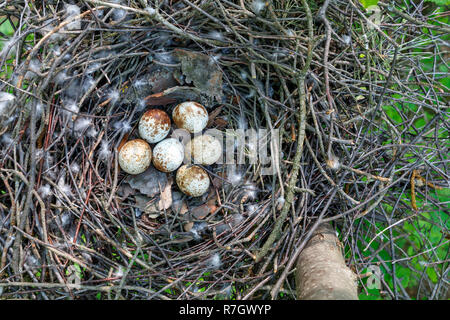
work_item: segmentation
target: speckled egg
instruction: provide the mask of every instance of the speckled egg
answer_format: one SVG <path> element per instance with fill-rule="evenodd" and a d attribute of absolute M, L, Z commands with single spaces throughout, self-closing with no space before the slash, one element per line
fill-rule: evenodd
<path fill-rule="evenodd" d="M 203 195 L 209 189 L 210 181 L 207 172 L 203 169 L 198 166 L 194 165 L 182 165 L 178 170 L 176 176 L 176 182 L 180 190 L 184 193 L 188 195 L 193 197 L 197 197 Z"/>
<path fill-rule="evenodd" d="M 185 129 L 192 133 L 201 132 L 206 126 L 208 122 L 208 113 L 206 109 L 200 104 L 196 102 L 183 102 L 175 107 L 173 111 L 172 116 L 174 122 L 178 128 Z"/>
<path fill-rule="evenodd" d="M 185 149 L 185 154 L 188 159 L 191 155 L 195 163 L 205 165 L 210 165 L 216 162 L 221 158 L 222 152 L 222 146 L 219 140 L 209 135 L 205 134 L 196 137 L 188 142 Z"/>
<path fill-rule="evenodd" d="M 138 129 L 140 137 L 150 143 L 156 143 L 164 139 L 168 134 L 170 130 L 171 124 L 170 118 L 167 113 L 162 110 L 158 109 L 150 109 L 143 114 L 139 122 Z"/>
<path fill-rule="evenodd" d="M 152 150 L 149 144 L 145 141 L 141 139 L 137 139 L 126 142 L 119 150 L 118 157 L 118 161 L 120 166 L 122 170 L 129 174 L 135 175 L 139 174 L 143 172 L 150 166 L 152 158 Z"/>
<path fill-rule="evenodd" d="M 175 170 L 182 164 L 184 157 L 184 149 L 183 144 L 176 139 L 172 138 L 168 138 L 160 142 L 154 147 L 153 154 L 153 164 L 158 171 L 167 172 L 171 172 Z"/>

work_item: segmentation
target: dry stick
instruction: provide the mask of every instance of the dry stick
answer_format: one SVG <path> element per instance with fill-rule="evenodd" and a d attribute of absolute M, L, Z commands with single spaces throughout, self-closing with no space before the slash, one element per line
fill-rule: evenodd
<path fill-rule="evenodd" d="M 82 18 L 88 14 L 96 10 L 100 9 L 102 8 L 93 8 L 95 9 L 85 11 L 81 14 L 68 18 L 67 20 L 63 22 L 48 33 L 36 44 L 28 55 L 27 60 L 26 58 L 24 65 L 27 69 L 30 63 L 30 62 L 36 53 L 49 38 L 54 34 L 67 25 L 76 20 Z M 17 88 L 21 88 L 22 84 L 25 74 L 21 74 L 18 80 L 17 84 Z"/>
<path fill-rule="evenodd" d="M 380 195 L 377 200 L 369 206 L 369 208 L 365 210 L 361 213 L 357 215 L 356 215 L 355 219 L 361 218 L 362 217 L 366 215 L 378 206 L 379 204 L 383 199 L 385 195 L 388 191 L 390 189 L 386 188 L 383 189 L 384 185 L 382 182 L 379 187 L 380 191 Z M 383 178 L 388 180 L 383 182 L 391 182 L 393 179 L 395 173 L 393 170 L 389 178 Z"/>
<path fill-rule="evenodd" d="M 220 8 L 225 19 L 234 35 L 238 38 L 243 46 L 252 54 L 261 60 L 252 60 L 249 64 L 253 65 L 257 62 L 262 63 L 266 63 L 273 66 L 281 69 L 287 74 L 293 77 L 297 77 L 296 71 L 286 66 L 268 59 L 264 56 L 260 54 L 252 48 L 253 43 L 251 43 L 235 30 L 231 21 L 229 21 L 228 17 L 225 10 L 222 5 L 221 2 L 216 0 L 217 4 Z M 250 34 L 248 38 L 251 38 Z M 252 76 L 253 78 L 253 73 Z"/>
<path fill-rule="evenodd" d="M 409 260 L 413 259 L 417 257 L 425 254 L 425 255 L 429 252 L 434 250 L 440 247 L 447 245 L 450 241 L 450 240 L 448 240 L 446 241 L 436 245 L 435 247 L 428 249 L 412 256 L 408 256 L 404 258 L 397 259 L 390 261 L 394 264 L 395 264 L 402 261 Z M 428 266 L 441 263 L 446 263 L 450 261 L 449 259 L 447 259 L 445 260 L 436 262 L 428 263 L 427 262 L 427 266 Z M 402 220 L 405 220 L 409 218 L 409 217 L 406 218 Z M 366 248 L 368 248 L 367 245 Z"/>
<path fill-rule="evenodd" d="M 102 231 L 98 229 L 94 229 L 93 231 L 100 237 L 107 242 L 116 248 L 121 252 L 127 257 L 132 260 L 133 256 L 130 252 L 123 248 L 122 247 L 121 245 L 107 237 Z M 163 261 L 152 265 L 152 266 L 148 265 L 145 261 L 143 261 L 140 259 L 136 258 L 135 261 L 138 264 L 148 270 L 154 272 L 156 267 L 166 262 Z"/>
<path fill-rule="evenodd" d="M 313 34 L 312 15 L 306 0 L 302 0 L 303 6 L 305 7 L 308 19 L 308 52 L 304 67 L 297 76 L 297 86 L 299 91 L 300 113 L 298 116 L 298 140 L 297 149 L 294 158 L 291 177 L 286 192 L 286 199 L 279 216 L 271 233 L 261 249 L 257 253 L 255 256 L 255 261 L 258 262 L 265 256 L 272 246 L 275 241 L 280 237 L 281 229 L 285 221 L 290 208 L 294 199 L 295 192 L 294 188 L 297 182 L 300 166 L 300 162 L 303 152 L 303 145 L 305 137 L 306 111 L 305 75 L 310 65 L 312 59 L 313 39 Z"/>
<path fill-rule="evenodd" d="M 101 286 L 93 286 L 77 284 L 65 283 L 67 284 L 47 283 L 21 282 L 6 282 L 4 283 L 0 283 L 0 287 L 26 287 L 49 288 L 47 289 L 54 288 L 66 288 L 78 290 L 88 290 L 99 291 L 108 293 L 117 287 L 113 285 Z M 141 291 L 150 294 L 155 294 L 154 290 L 147 289 L 140 286 L 131 286 L 127 285 L 122 287 L 122 289 L 129 290 Z M 163 300 L 172 300 L 161 294 L 156 294 L 157 297 Z"/>
<path fill-rule="evenodd" d="M 103 275 L 98 273 L 94 270 L 88 265 L 86 264 L 81 260 L 75 257 L 74 257 L 67 253 L 54 247 L 54 246 L 48 243 L 46 243 L 34 237 L 15 227 L 16 230 L 25 237 L 32 241 L 33 241 L 47 248 L 51 251 L 55 253 L 55 254 L 63 257 L 73 262 L 74 263 L 76 263 L 90 271 L 97 277 L 99 278 L 103 278 Z"/>
<path fill-rule="evenodd" d="M 244 13 L 250 16 L 254 17 L 255 15 L 254 13 L 246 9 L 245 5 L 244 0 L 240 0 L 240 6 L 241 6 Z"/>
<path fill-rule="evenodd" d="M 383 177 L 371 174 L 367 172 L 357 169 L 341 164 L 340 167 L 352 171 L 357 174 L 366 176 L 366 177 L 383 182 L 389 182 L 392 180 L 389 178 Z"/>
<path fill-rule="evenodd" d="M 10 224 L 11 226 L 15 226 L 15 221 L 16 203 L 14 199 L 14 194 L 8 182 L 9 178 L 9 176 L 4 178 L 4 174 L 0 174 L 0 178 L 2 179 L 6 189 L 8 190 L 8 195 L 9 193 L 11 203 L 10 212 L 11 212 L 10 217 Z M 6 245 L 6 242 L 5 244 L 2 253 L 0 261 L 0 278 L 2 277 L 6 264 L 7 252 L 10 245 Z M 7 238 L 12 239 L 13 230 L 10 227 Z"/>
<path fill-rule="evenodd" d="M 299 193 L 308 193 L 312 195 L 312 196 L 316 196 L 316 195 L 313 190 L 306 188 L 301 188 L 296 186 L 293 188 L 294 192 Z"/>
<path fill-rule="evenodd" d="M 364 19 L 366 23 L 372 27 L 382 36 L 392 44 L 395 48 L 399 48 L 399 45 L 391 38 L 384 32 L 381 30 L 379 26 L 375 24 L 366 17 L 353 2 L 352 0 L 348 0 L 351 5 L 360 16 Z"/>
<path fill-rule="evenodd" d="M 109 209 L 110 206 L 116 191 L 118 182 L 118 174 L 119 170 L 118 161 L 118 154 L 117 156 L 118 150 L 115 150 L 114 161 L 114 171 L 113 184 L 111 188 L 111 193 L 106 204 L 106 205 Z"/>
<path fill-rule="evenodd" d="M 36 172 L 36 161 L 33 160 L 36 158 L 36 116 L 36 104 L 33 103 L 31 108 L 30 131 L 30 152 L 29 156 L 30 162 L 30 178 L 29 180 L 25 206 L 23 211 L 21 215 L 18 215 L 19 219 L 18 228 L 21 232 L 24 229 L 27 218 L 31 209 L 32 197 L 33 192 L 35 184 Z M 20 273 L 19 263 L 20 265 L 20 248 L 22 240 L 22 234 L 19 232 L 16 237 L 13 247 L 13 253 L 12 266 L 15 273 L 18 274 Z"/>
<path fill-rule="evenodd" d="M 331 217 L 325 218 L 324 217 L 323 222 L 329 222 L 340 219 L 345 216 L 362 208 L 373 200 L 379 197 L 368 209 L 363 212 L 365 216 L 370 211 L 368 210 L 373 210 L 382 199 L 387 192 L 393 186 L 404 180 L 408 173 L 409 172 L 405 172 L 402 176 L 398 177 L 396 180 L 385 186 L 383 184 L 380 186 L 380 190 L 376 193 L 374 195 L 370 196 L 360 203 L 354 206 L 350 209 L 342 213 L 337 214 Z M 393 173 L 390 177 L 392 179 L 394 175 Z"/>
<path fill-rule="evenodd" d="M 316 135 L 317 135 L 318 140 L 320 149 L 323 157 L 326 158 L 326 155 L 324 146 L 322 138 L 322 134 L 320 129 L 318 123 L 315 110 L 312 101 L 312 96 L 310 92 L 308 94 L 308 105 L 310 109 L 314 125 Z"/>
<path fill-rule="evenodd" d="M 408 217 L 401 219 L 385 228 L 378 233 L 369 241 L 367 245 L 363 250 L 363 251 L 367 251 L 370 246 L 374 240 L 376 240 L 379 236 L 385 232 L 385 231 L 390 229 L 396 225 L 397 225 L 404 222 L 405 221 L 413 217 L 414 216 L 408 216 Z"/>
<path fill-rule="evenodd" d="M 116 296 L 115 296 L 114 300 L 119 300 L 119 299 L 121 296 L 121 291 L 123 288 L 125 284 L 125 282 L 130 271 L 141 250 L 141 241 L 138 241 L 137 247 L 133 256 L 130 261 L 129 260 L 128 266 L 123 275 L 116 292 Z"/>
<path fill-rule="evenodd" d="M 308 141 L 308 139 L 306 139 L 306 145 L 308 149 L 313 160 L 316 164 L 323 177 L 325 177 L 333 187 L 336 187 L 337 185 L 333 180 L 325 171 L 317 158 L 313 150 Z M 358 205 L 360 202 L 354 199 L 347 194 L 342 188 L 338 187 L 338 192 L 344 197 L 350 201 L 354 204 Z"/>
<path fill-rule="evenodd" d="M 206 38 L 199 37 L 189 33 L 177 27 L 166 20 L 156 9 L 148 7 L 146 10 L 137 9 L 113 3 L 95 0 L 85 0 L 85 1 L 93 4 L 100 5 L 113 8 L 120 9 L 136 13 L 157 21 L 162 24 L 170 30 L 177 34 L 181 37 L 190 39 L 197 42 L 203 42 L 208 44 L 212 46 L 218 46 L 226 44 L 227 42 L 220 40 L 216 39 L 214 40 Z"/>
<path fill-rule="evenodd" d="M 416 203 L 415 186 L 416 181 L 415 178 L 417 171 L 418 170 L 413 170 L 411 176 L 410 182 L 411 188 L 411 204 L 412 208 L 416 211 L 418 211 L 418 208 Z"/>
<path fill-rule="evenodd" d="M 324 24 L 326 28 L 326 38 L 324 50 L 323 61 L 324 78 L 326 95 L 329 109 L 331 110 L 330 119 L 329 141 L 328 145 L 327 154 L 327 158 L 331 160 L 332 154 L 331 150 L 332 148 L 332 139 L 334 128 L 334 120 L 336 116 L 335 114 L 334 101 L 330 91 L 328 61 L 329 51 L 331 39 L 331 32 L 332 30 L 329 22 L 325 15 L 329 4 L 330 0 L 326 0 L 323 5 L 319 11 L 318 16 Z"/>
<path fill-rule="evenodd" d="M 305 92 L 304 83 L 305 77 L 304 74 L 299 76 L 298 83 L 300 95 L 300 115 L 298 121 L 299 128 L 298 131 L 298 143 L 296 152 L 294 157 L 291 178 L 290 178 L 286 193 L 286 199 L 281 212 L 269 237 L 260 250 L 256 255 L 256 262 L 259 262 L 266 254 L 270 249 L 273 243 L 279 238 L 281 230 L 293 201 L 294 199 L 294 187 L 297 183 L 299 168 L 300 170 L 300 163 L 303 152 L 303 143 L 305 135 L 306 110 L 305 101 Z"/>
<path fill-rule="evenodd" d="M 183 0 L 183 2 L 187 4 L 201 13 L 210 19 L 223 27 L 226 32 L 230 32 L 230 29 L 218 19 L 215 17 L 206 12 L 202 9 L 196 5 L 187 0 Z"/>
<path fill-rule="evenodd" d="M 450 34 L 450 27 L 443 25 L 433 25 L 425 22 L 414 18 L 410 15 L 405 13 L 402 11 L 395 8 L 393 4 L 382 3 L 381 1 L 376 4 L 388 10 L 392 11 L 400 16 L 405 19 L 417 25 L 420 25 L 426 28 L 441 31 Z"/>
<path fill-rule="evenodd" d="M 242 299 L 243 300 L 249 300 L 255 292 L 259 289 L 268 281 L 273 277 L 271 276 L 269 276 L 264 279 L 257 285 L 248 292 Z"/>
<path fill-rule="evenodd" d="M 281 196 L 284 197 L 284 192 L 285 194 L 283 183 L 282 176 L 281 178 L 280 159 L 279 143 L 278 139 L 273 139 L 276 137 L 271 120 L 268 109 L 268 105 L 266 100 L 264 100 L 264 113 L 271 132 L 270 146 L 271 152 L 274 156 L 273 158 L 276 171 L 277 175 L 279 179 L 281 190 Z M 258 91 L 260 91 L 259 88 Z"/>
<path fill-rule="evenodd" d="M 296 262 L 297 258 L 315 231 L 319 226 L 322 222 L 323 218 L 334 198 L 338 189 L 335 187 L 328 200 L 325 206 L 319 215 L 318 219 L 314 224 L 309 230 L 302 242 L 296 249 L 290 260 L 287 264 L 283 272 L 271 291 L 271 296 L 273 300 L 277 296 L 280 289 L 283 283 L 291 269 L 292 265 Z"/>
<path fill-rule="evenodd" d="M 41 208 L 40 212 L 42 229 L 43 241 L 48 244 L 47 225 L 45 214 L 46 208 L 44 203 L 37 191 L 33 189 L 32 192 L 35 197 L 39 203 Z M 29 187 L 29 183 L 25 176 L 19 171 L 4 169 L 0 169 L 3 171 L 8 172 L 15 175 L 21 179 Z M 12 201 L 12 207 L 14 213 L 15 207 L 16 206 L 14 201 Z M 3 269 L 4 265 L 3 264 L 4 261 L 2 259 L 2 263 L 0 265 L 0 269 Z M 49 255 L 50 260 L 54 263 L 53 256 Z M 15 227 L 14 221 L 11 220 L 11 226 Z M 9 186 L 6 181 L 4 181 L 7 188 L 9 191 Z M 6 251 L 3 252 L 6 258 Z M 12 213 L 11 218 L 15 217 Z M 12 236 L 12 228 L 10 232 Z M 5 246 L 6 249 L 9 248 Z M 1 277 L 1 271 L 0 274 Z"/>
<path fill-rule="evenodd" d="M 80 216 L 73 239 L 72 243 L 76 244 L 75 243 L 77 242 L 78 236 L 82 221 L 84 213 L 85 212 L 87 207 L 88 207 L 90 195 L 92 190 L 92 184 L 91 180 L 92 170 L 90 170 L 89 175 L 89 189 L 87 195 L 86 194 L 85 206 L 83 206 Z"/>

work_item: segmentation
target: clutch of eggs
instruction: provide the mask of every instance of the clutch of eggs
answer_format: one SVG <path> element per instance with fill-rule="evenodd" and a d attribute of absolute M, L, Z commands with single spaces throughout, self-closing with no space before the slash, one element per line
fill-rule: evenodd
<path fill-rule="evenodd" d="M 192 157 L 195 163 L 205 165 L 210 165 L 218 161 L 222 154 L 222 147 L 220 141 L 209 135 L 200 135 L 191 140 L 186 146 L 186 150 L 181 142 L 173 138 L 166 138 L 171 128 L 171 121 L 167 113 L 159 109 L 149 109 L 142 116 L 138 125 L 138 131 L 141 138 L 128 141 L 119 149 L 118 161 L 120 166 L 126 173 L 135 175 L 144 172 L 152 163 L 157 170 L 164 172 L 172 172 L 178 169 L 176 176 L 176 182 L 181 191 L 189 196 L 196 197 L 200 196 L 208 190 L 210 183 L 209 177 L 206 171 L 197 165 L 181 165 L 185 157 Z M 199 133 L 205 128 L 208 122 L 208 112 L 202 105 L 196 102 L 187 101 L 177 105 L 172 112 L 172 118 L 177 127 L 186 130 L 191 133 Z M 156 143 L 153 149 L 148 145 Z"/>

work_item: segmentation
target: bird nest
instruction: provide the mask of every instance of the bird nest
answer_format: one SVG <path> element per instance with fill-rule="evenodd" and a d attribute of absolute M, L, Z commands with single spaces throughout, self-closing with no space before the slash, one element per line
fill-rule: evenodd
<path fill-rule="evenodd" d="M 35 1 L 31 3 L 12 0 L 0 6 L 0 24 L 10 23 L 15 31 L 4 41 L 0 57 L 0 143 L 0 296 L 8 298 L 58 299 L 65 298 L 100 299 L 235 299 L 295 298 L 294 269 L 297 256 L 319 223 L 333 223 L 338 233 L 348 265 L 362 278 L 365 271 L 378 269 L 382 296 L 399 299 L 445 297 L 448 260 L 448 188 L 448 141 L 448 102 L 444 40 L 449 31 L 432 5 L 379 2 L 378 6 L 364 9 L 358 1 L 159 1 Z M 175 106 L 183 101 L 197 101 L 209 111 L 208 128 L 224 134 L 224 150 L 228 160 L 205 167 L 212 182 L 208 193 L 195 199 L 180 193 L 172 173 L 161 173 L 152 167 L 142 174 L 130 176 L 119 169 L 116 149 L 129 139 L 138 138 L 137 124 L 145 109 L 156 107 L 170 114 Z M 368 292 L 364 278 L 360 283 L 361 292 Z"/>

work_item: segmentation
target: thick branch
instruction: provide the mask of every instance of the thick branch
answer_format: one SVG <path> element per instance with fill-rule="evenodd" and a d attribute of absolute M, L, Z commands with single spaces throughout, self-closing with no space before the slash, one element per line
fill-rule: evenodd
<path fill-rule="evenodd" d="M 340 243 L 336 236 L 335 232 L 329 224 L 321 224 L 316 230 L 303 251 L 301 252 L 297 261 L 296 280 L 297 294 L 297 298 L 301 300 L 358 300 L 356 280 L 356 276 L 346 265 L 341 250 Z"/>

